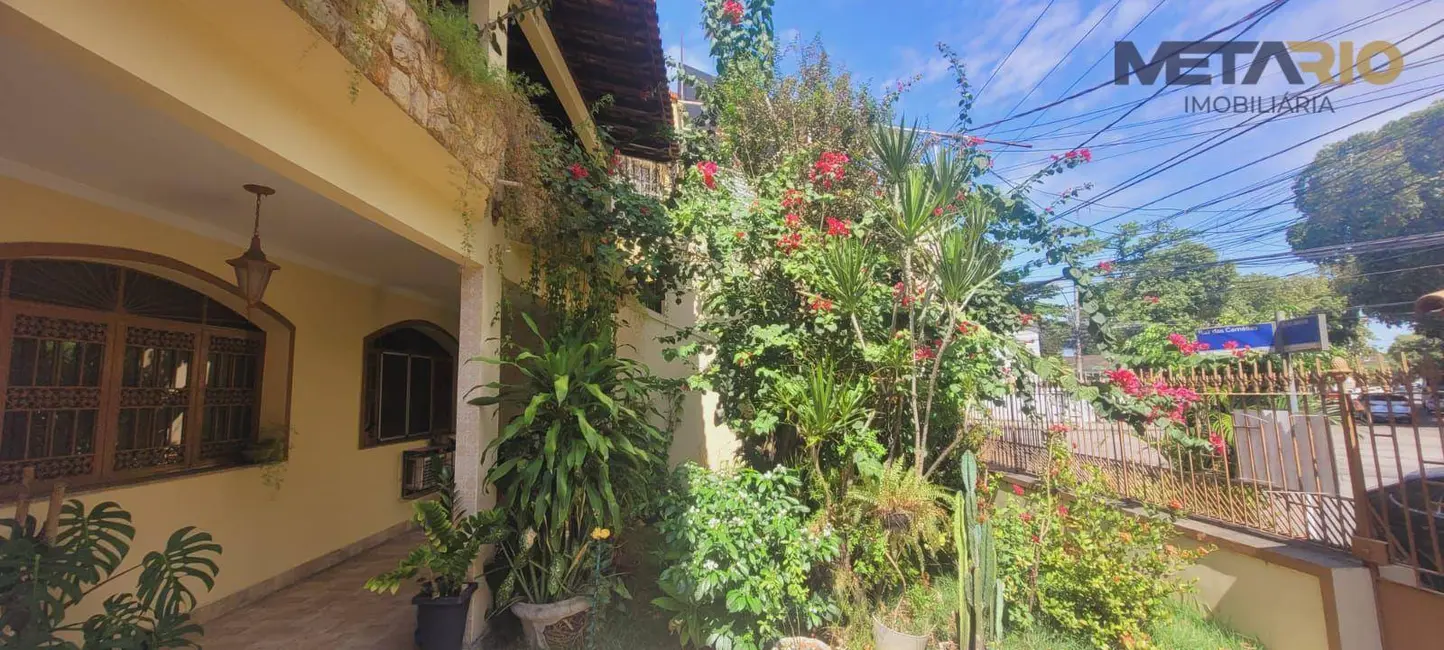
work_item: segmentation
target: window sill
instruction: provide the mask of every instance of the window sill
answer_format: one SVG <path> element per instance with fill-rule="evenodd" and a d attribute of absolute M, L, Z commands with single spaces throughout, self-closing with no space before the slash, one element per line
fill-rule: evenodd
<path fill-rule="evenodd" d="M 191 468 L 136 478 L 102 480 L 77 484 L 58 479 L 35 482 L 30 489 L 30 502 L 39 503 L 48 499 L 55 485 L 62 482 L 67 482 L 65 494 L 67 500 L 73 496 L 102 492 L 192 478 L 202 475 L 218 474 L 261 467 L 264 463 L 237 463 L 231 464 Z M 9 505 L 19 502 L 20 485 L 12 485 L 0 490 L 0 505 Z M 45 515 L 32 507 L 31 515 L 39 519 Z"/>

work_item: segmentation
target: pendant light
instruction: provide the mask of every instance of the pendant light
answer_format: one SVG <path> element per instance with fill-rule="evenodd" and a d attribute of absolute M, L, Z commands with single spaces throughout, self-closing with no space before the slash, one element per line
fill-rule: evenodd
<path fill-rule="evenodd" d="M 254 184 L 247 184 L 242 187 L 256 197 L 253 234 L 249 248 L 240 256 L 226 262 L 235 269 L 237 285 L 249 308 L 254 308 L 262 303 L 263 296 L 272 273 L 281 267 L 269 261 L 262 250 L 259 232 L 259 223 L 262 198 L 275 194 L 275 190 L 266 186 Z"/>

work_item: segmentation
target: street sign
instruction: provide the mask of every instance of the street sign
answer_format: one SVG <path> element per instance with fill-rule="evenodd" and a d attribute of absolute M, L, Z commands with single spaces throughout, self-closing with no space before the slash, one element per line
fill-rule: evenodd
<path fill-rule="evenodd" d="M 1207 344 L 1209 351 L 1223 351 L 1228 341 L 1233 341 L 1238 349 L 1247 348 L 1258 351 L 1269 351 L 1274 343 L 1274 323 L 1258 323 L 1254 324 L 1220 326 L 1196 330 L 1196 338 L 1198 342 Z"/>
<path fill-rule="evenodd" d="M 1279 321 L 1276 328 L 1276 349 L 1281 352 L 1292 352 L 1325 350 L 1329 348 L 1326 319 L 1322 313 Z"/>

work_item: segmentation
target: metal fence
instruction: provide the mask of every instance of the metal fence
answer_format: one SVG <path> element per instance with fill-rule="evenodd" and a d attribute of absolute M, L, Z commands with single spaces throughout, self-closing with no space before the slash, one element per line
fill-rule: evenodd
<path fill-rule="evenodd" d="M 1444 587 L 1444 547 L 1444 442 L 1436 416 L 1438 380 L 1404 369 L 1367 373 L 1312 364 L 1286 367 L 1265 364 L 1239 364 L 1225 369 L 1176 373 L 1138 373 L 1144 383 L 1190 388 L 1203 397 L 1180 427 L 1146 426 L 1141 433 L 1129 424 L 1100 416 L 1088 403 L 1055 386 L 1038 384 L 1031 399 L 1015 397 L 978 415 L 989 433 L 983 455 L 993 468 L 1033 475 L 1041 470 L 1050 436 L 1067 445 L 1075 465 L 1095 468 L 1125 498 L 1162 507 L 1180 507 L 1195 517 L 1352 551 L 1381 565 L 1393 563 L 1415 568 L 1423 587 Z"/>

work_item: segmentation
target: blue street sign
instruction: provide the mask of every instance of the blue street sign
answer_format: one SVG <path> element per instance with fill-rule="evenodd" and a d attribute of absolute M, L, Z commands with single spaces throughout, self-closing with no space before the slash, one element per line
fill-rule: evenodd
<path fill-rule="evenodd" d="M 1234 341 L 1239 349 L 1247 347 L 1252 350 L 1269 351 L 1274 343 L 1274 323 L 1257 323 L 1255 324 L 1219 326 L 1197 330 L 1196 335 L 1197 341 L 1209 345 L 1209 351 L 1223 351 L 1229 341 Z"/>
<path fill-rule="evenodd" d="M 1317 350 L 1325 350 L 1329 348 L 1326 320 L 1324 314 L 1315 314 L 1307 316 L 1279 321 L 1277 325 L 1277 349 L 1281 352 L 1293 352 Z"/>

